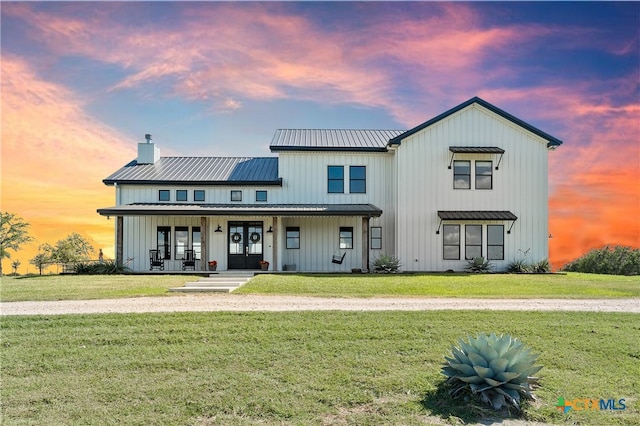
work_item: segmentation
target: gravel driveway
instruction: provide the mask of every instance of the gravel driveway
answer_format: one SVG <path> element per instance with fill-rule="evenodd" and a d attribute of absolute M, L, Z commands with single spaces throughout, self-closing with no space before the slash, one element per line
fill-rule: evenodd
<path fill-rule="evenodd" d="M 302 311 L 306 310 L 369 311 L 385 311 L 389 310 L 406 311 L 431 310 L 507 310 L 562 311 L 621 312 L 640 313 L 640 299 L 472 299 L 450 298 L 340 298 L 264 295 L 204 294 L 191 294 L 171 297 L 145 297 L 118 299 L 29 302 L 0 302 L 0 315 L 43 315 L 109 313 L 241 311 Z"/>

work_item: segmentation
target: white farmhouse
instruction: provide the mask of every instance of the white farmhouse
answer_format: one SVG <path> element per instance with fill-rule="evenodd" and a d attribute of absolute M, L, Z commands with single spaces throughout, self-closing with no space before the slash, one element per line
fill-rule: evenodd
<path fill-rule="evenodd" d="M 150 136 L 138 146 L 138 157 L 103 181 L 115 187 L 116 205 L 98 210 L 101 215 L 116 218 L 116 261 L 127 265 L 135 271 L 191 269 L 204 272 L 215 259 L 218 270 L 259 269 L 261 263 L 269 262 L 269 270 L 347 272 L 354 268 L 370 270 L 373 260 L 382 254 L 398 256 L 405 271 L 463 270 L 469 259 L 482 256 L 490 260 L 496 270 L 504 269 L 527 250 L 530 262 L 548 258 L 548 153 L 563 142 L 476 97 L 410 130 L 277 130 L 269 148 L 278 157 L 161 157 Z"/>

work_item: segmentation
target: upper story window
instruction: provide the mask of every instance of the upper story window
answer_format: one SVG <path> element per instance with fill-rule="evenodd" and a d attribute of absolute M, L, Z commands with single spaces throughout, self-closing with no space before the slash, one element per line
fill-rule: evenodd
<path fill-rule="evenodd" d="M 349 193 L 366 193 L 366 166 L 350 166 L 349 170 L 350 176 L 350 184 Z"/>
<path fill-rule="evenodd" d="M 344 193 L 344 166 L 328 166 L 328 193 Z"/>
<path fill-rule="evenodd" d="M 242 201 L 242 191 L 240 190 L 232 190 L 231 193 L 231 201 L 237 202 Z"/>
<path fill-rule="evenodd" d="M 353 227 L 340 227 L 339 236 L 339 249 L 353 249 Z"/>
<path fill-rule="evenodd" d="M 475 189 L 492 189 L 492 172 L 493 168 L 492 165 L 492 161 L 475 161 Z"/>
<path fill-rule="evenodd" d="M 300 227 L 286 227 L 286 249 L 300 249 Z"/>
<path fill-rule="evenodd" d="M 258 202 L 267 202 L 267 191 L 265 190 L 257 190 L 255 196 L 255 201 Z"/>
<path fill-rule="evenodd" d="M 205 200 L 205 191 L 203 190 L 194 190 L 194 202 L 204 202 Z"/>
<path fill-rule="evenodd" d="M 159 201 L 170 201 L 170 191 L 168 190 L 159 190 L 158 195 L 159 193 L 158 197 Z"/>
<path fill-rule="evenodd" d="M 454 189 L 471 189 L 471 165 L 469 160 L 455 160 L 454 163 Z"/>
<path fill-rule="evenodd" d="M 177 190 L 176 193 L 176 201 L 182 201 L 186 202 L 187 200 L 187 190 Z"/>

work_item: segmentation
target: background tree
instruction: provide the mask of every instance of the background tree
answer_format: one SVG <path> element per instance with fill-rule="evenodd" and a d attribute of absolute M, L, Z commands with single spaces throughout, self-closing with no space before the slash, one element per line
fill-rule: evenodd
<path fill-rule="evenodd" d="M 38 247 L 38 253 L 28 262 L 33 265 L 39 269 L 39 273 L 41 276 L 43 270 L 47 264 L 53 261 L 54 254 L 55 248 L 48 243 L 43 244 Z"/>
<path fill-rule="evenodd" d="M 23 245 L 33 240 L 33 239 L 28 233 L 29 224 L 20 217 L 12 213 L 6 212 L 2 212 L 0 215 L 0 277 L 2 274 L 2 260 L 5 258 L 10 258 L 9 250 L 16 251 Z"/>
<path fill-rule="evenodd" d="M 60 263 L 71 263 L 89 260 L 91 255 L 95 253 L 95 249 L 89 241 L 78 233 L 72 233 L 64 239 L 57 242 L 53 252 L 53 260 Z"/>
<path fill-rule="evenodd" d="M 12 261 L 11 265 L 13 270 L 13 275 L 17 275 L 17 271 L 20 265 L 21 265 L 21 261 L 19 260 L 14 260 L 16 261 Z"/>

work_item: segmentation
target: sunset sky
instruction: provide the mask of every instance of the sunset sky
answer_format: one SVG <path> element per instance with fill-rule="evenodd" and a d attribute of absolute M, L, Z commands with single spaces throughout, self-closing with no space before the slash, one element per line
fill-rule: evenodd
<path fill-rule="evenodd" d="M 153 3 L 1 2 L 1 210 L 16 213 L 29 222 L 35 242 L 11 257 L 22 261 L 20 272 L 37 272 L 28 262 L 42 242 L 52 243 L 78 231 L 113 258 L 114 223 L 98 215 L 95 209 L 114 205 L 114 190 L 101 180 L 136 157 L 136 145 L 150 132 L 164 155 L 269 156 L 268 144 L 277 128 L 411 128 L 476 95 L 565 142 L 559 149 L 549 154 L 550 259 L 556 268 L 589 250 L 607 244 L 640 245 L 640 3 L 547 3 L 446 3 L 442 2 L 280 3 Z M 10 260 L 4 260 L 4 272 L 10 272 Z"/>

